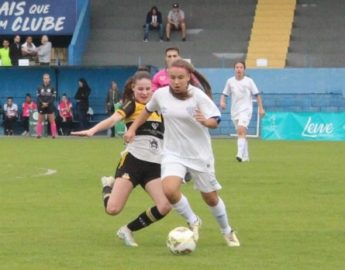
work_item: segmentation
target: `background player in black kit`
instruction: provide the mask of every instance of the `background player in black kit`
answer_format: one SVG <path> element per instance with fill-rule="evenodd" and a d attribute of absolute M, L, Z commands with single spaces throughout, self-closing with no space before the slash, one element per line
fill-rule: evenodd
<path fill-rule="evenodd" d="M 41 138 L 42 135 L 43 123 L 45 115 L 48 115 L 48 119 L 50 124 L 52 138 L 56 138 L 57 131 L 54 112 L 55 110 L 54 102 L 56 95 L 55 89 L 50 85 L 50 74 L 43 74 L 43 84 L 37 88 L 37 99 L 38 113 L 39 113 L 36 131 L 37 133 L 37 138 Z"/>

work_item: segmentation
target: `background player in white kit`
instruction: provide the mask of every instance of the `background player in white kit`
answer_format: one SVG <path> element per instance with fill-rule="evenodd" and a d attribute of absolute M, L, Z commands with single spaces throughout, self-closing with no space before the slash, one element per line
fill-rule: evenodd
<path fill-rule="evenodd" d="M 252 115 L 253 107 L 252 100 L 252 96 L 255 96 L 258 105 L 260 117 L 263 117 L 265 114 L 259 90 L 253 80 L 245 75 L 245 62 L 236 62 L 235 67 L 235 76 L 234 76 L 227 80 L 226 84 L 220 99 L 220 106 L 224 111 L 226 108 L 226 99 L 229 95 L 231 98 L 231 117 L 237 132 L 238 137 L 237 142 L 237 153 L 236 158 L 239 162 L 244 161 L 249 161 L 249 156 L 247 136 L 247 131 Z"/>
<path fill-rule="evenodd" d="M 209 207 L 211 212 L 217 221 L 227 243 L 231 247 L 236 247 L 240 245 L 235 233 L 229 225 L 226 209 L 223 200 L 217 195 L 221 187 L 215 176 L 213 152 L 208 128 L 216 128 L 220 121 L 220 112 L 211 99 L 201 90 L 190 84 L 191 76 L 194 70 L 190 64 L 182 59 L 178 59 L 172 63 L 168 69 L 170 80 L 170 85 L 155 92 L 150 102 L 146 103 L 146 108 L 131 125 L 124 137 L 126 142 L 130 142 L 134 138 L 136 129 L 150 116 L 151 112 L 158 111 L 163 115 L 165 128 L 163 144 L 163 153 L 161 173 L 164 193 L 175 210 L 184 217 L 192 230 L 196 241 L 199 237 L 200 218 L 194 213 L 187 199 L 180 191 L 183 178 L 186 172 L 190 172 L 194 181 L 194 187 L 201 192 L 202 197 Z"/>

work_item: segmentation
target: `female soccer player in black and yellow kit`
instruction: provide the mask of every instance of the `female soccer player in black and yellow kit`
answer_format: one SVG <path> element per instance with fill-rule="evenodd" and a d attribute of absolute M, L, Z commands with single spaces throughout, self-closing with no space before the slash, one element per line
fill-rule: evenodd
<path fill-rule="evenodd" d="M 104 203 L 107 213 L 111 215 L 116 215 L 120 213 L 124 206 L 132 190 L 139 184 L 145 189 L 153 200 L 155 205 L 142 213 L 135 219 L 118 230 L 117 235 L 126 245 L 134 247 L 138 246 L 133 237 L 132 232 L 139 230 L 162 218 L 170 211 L 171 207 L 163 191 L 160 179 L 160 172 L 161 152 L 164 129 L 161 116 L 156 113 L 152 113 L 146 122 L 138 129 L 134 141 L 126 145 L 126 149 L 121 153 L 122 157 L 116 169 L 115 178 L 111 177 L 102 177 Z M 151 86 L 151 75 L 146 72 L 140 71 L 135 73 L 131 79 L 126 84 L 123 97 L 124 101 L 124 105 L 111 116 L 90 129 L 78 132 L 73 132 L 72 135 L 85 136 L 92 136 L 96 133 L 102 130 L 106 130 L 113 126 L 119 121 L 124 120 L 128 128 L 138 115 L 145 109 L 145 105 L 150 99 L 153 92 Z"/>

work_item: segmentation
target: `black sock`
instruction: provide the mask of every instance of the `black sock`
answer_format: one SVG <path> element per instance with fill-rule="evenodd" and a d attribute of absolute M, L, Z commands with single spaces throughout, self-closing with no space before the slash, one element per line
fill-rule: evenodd
<path fill-rule="evenodd" d="M 134 220 L 130 222 L 127 226 L 131 231 L 137 231 L 143 228 L 148 226 L 153 223 L 163 218 L 166 215 L 162 215 L 158 210 L 156 206 L 153 207 L 142 213 Z"/>
<path fill-rule="evenodd" d="M 108 186 L 104 186 L 103 189 L 102 194 L 103 192 L 103 196 L 104 206 L 106 209 L 107 205 L 110 195 L 112 191 L 112 187 Z"/>

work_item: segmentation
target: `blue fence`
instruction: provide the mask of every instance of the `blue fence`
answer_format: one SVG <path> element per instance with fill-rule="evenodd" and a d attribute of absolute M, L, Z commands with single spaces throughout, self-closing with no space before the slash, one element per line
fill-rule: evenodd
<path fill-rule="evenodd" d="M 42 81 L 42 75 L 46 73 L 50 74 L 52 84 L 57 90 L 58 97 L 65 93 L 73 99 L 78 87 L 78 82 L 80 78 L 85 78 L 92 90 L 90 97 L 90 106 L 94 109 L 95 113 L 101 115 L 105 113 L 105 99 L 108 88 L 109 89 L 111 81 L 114 80 L 118 83 L 119 89 L 123 89 L 124 84 L 128 78 L 137 70 L 137 66 L 119 67 L 97 67 L 93 68 L 79 67 L 67 67 L 48 68 L 36 67 L 0 68 L 0 103 L 3 104 L 8 96 L 14 97 L 14 101 L 20 106 L 24 100 L 25 94 L 29 92 L 32 96 L 36 96 L 36 90 Z"/>
<path fill-rule="evenodd" d="M 247 71 L 248 75 L 253 78 L 262 93 L 265 109 L 269 112 L 328 112 L 332 113 L 345 112 L 345 68 L 336 68 L 332 69 L 280 69 L 268 70 L 252 69 Z M 35 90 L 41 81 L 43 73 L 50 73 L 53 85 L 58 89 L 58 94 L 66 93 L 69 97 L 73 97 L 78 87 L 78 78 L 86 78 L 92 90 L 90 102 L 96 114 L 104 118 L 104 104 L 106 93 L 112 79 L 117 81 L 121 90 L 125 82 L 136 70 L 137 66 L 127 67 L 69 67 L 63 66 L 48 68 L 36 67 L 0 68 L 0 104 L 4 103 L 7 96 L 13 96 L 18 106 L 22 103 L 26 92 L 35 95 Z M 199 71 L 206 76 L 212 85 L 214 96 L 214 100 L 218 105 L 221 92 L 227 79 L 234 74 L 232 69 L 200 69 Z M 235 132 L 230 118 L 229 109 L 223 113 L 220 128 L 211 131 L 211 135 L 221 135 L 225 136 Z M 249 133 L 256 133 L 256 114 L 254 114 L 249 129 Z"/>

